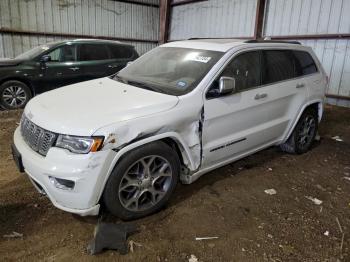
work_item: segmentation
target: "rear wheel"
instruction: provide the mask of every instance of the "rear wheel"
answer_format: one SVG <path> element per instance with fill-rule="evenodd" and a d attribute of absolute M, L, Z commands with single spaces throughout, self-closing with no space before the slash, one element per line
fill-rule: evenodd
<path fill-rule="evenodd" d="M 284 144 L 280 145 L 280 148 L 287 153 L 300 154 L 307 152 L 310 148 L 314 140 L 317 133 L 318 127 L 318 119 L 317 112 L 314 108 L 306 109 L 300 118 L 295 128 L 292 133 L 288 139 Z"/>
<path fill-rule="evenodd" d="M 176 186 L 179 176 L 180 164 L 178 156 L 169 146 L 162 142 L 155 142 L 136 149 L 131 152 L 126 154 L 114 169 L 106 185 L 103 196 L 103 201 L 108 210 L 114 215 L 126 220 L 135 219 L 143 217 L 158 211 L 165 205 L 173 192 Z"/>
<path fill-rule="evenodd" d="M 14 109 L 23 108 L 32 96 L 31 93 L 30 89 L 27 85 L 22 82 L 15 80 L 11 80 L 3 83 L 0 87 L 0 104 L 2 108 L 7 109 Z"/>

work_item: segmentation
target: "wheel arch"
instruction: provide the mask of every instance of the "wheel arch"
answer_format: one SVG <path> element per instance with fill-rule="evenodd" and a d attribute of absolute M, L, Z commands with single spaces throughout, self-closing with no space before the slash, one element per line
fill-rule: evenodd
<path fill-rule="evenodd" d="M 133 142 L 133 143 L 129 144 L 118 151 L 113 159 L 105 177 L 101 185 L 99 194 L 96 202 L 100 202 L 105 187 L 108 180 L 113 170 L 120 160 L 128 153 L 137 148 L 153 142 L 161 141 L 173 148 L 180 160 L 181 165 L 184 165 L 191 170 L 195 170 L 195 166 L 193 158 L 191 155 L 190 150 L 182 138 L 178 133 L 174 132 L 169 132 L 160 134 L 142 139 Z"/>
<path fill-rule="evenodd" d="M 293 123 L 293 124 L 288 131 L 288 132 L 284 139 L 283 139 L 282 143 L 286 142 L 292 133 L 300 118 L 303 113 L 309 108 L 313 108 L 317 111 L 318 117 L 318 122 L 320 122 L 322 118 L 324 109 L 323 106 L 323 100 L 319 99 L 310 101 L 307 103 L 302 107 Z"/>

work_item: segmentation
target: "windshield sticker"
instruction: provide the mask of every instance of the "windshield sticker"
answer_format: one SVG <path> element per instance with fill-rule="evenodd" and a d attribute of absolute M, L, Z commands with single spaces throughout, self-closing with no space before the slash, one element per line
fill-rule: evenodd
<path fill-rule="evenodd" d="M 201 56 L 194 56 L 196 57 L 191 57 L 189 60 L 198 62 L 207 63 L 210 61 L 211 57 Z"/>
<path fill-rule="evenodd" d="M 184 81 L 178 81 L 177 84 L 178 87 L 182 87 L 183 88 L 187 86 L 187 83 Z"/>

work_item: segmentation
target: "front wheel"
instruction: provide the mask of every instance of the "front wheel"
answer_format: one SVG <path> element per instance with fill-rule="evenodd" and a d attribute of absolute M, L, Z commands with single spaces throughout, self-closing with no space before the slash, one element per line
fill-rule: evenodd
<path fill-rule="evenodd" d="M 180 166 L 180 161 L 175 151 L 165 143 L 161 142 L 154 142 L 138 148 L 126 154 L 113 170 L 104 190 L 103 201 L 108 210 L 114 215 L 124 220 L 128 220 L 140 218 L 156 212 L 162 208 L 166 204 L 174 190 L 178 181 Z"/>
<path fill-rule="evenodd" d="M 8 110 L 23 108 L 32 96 L 31 93 L 30 89 L 27 85 L 22 82 L 15 80 L 11 80 L 3 83 L 0 87 L 0 105 L 5 109 L 10 109 Z"/>
<path fill-rule="evenodd" d="M 301 154 L 307 152 L 310 148 L 314 140 L 318 130 L 318 119 L 317 112 L 314 108 L 306 109 L 300 118 L 295 128 L 292 133 L 288 139 L 284 144 L 280 145 L 280 148 L 284 151 L 288 153 L 297 154 Z"/>

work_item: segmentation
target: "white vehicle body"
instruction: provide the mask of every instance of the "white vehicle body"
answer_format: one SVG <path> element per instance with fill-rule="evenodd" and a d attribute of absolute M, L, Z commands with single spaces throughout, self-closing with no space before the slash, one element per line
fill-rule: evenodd
<path fill-rule="evenodd" d="M 162 48 L 175 47 L 220 51 L 225 53 L 192 91 L 182 96 L 166 95 L 115 81 L 109 78 L 104 78 L 76 84 L 45 93 L 32 99 L 25 108 L 24 115 L 37 126 L 55 133 L 76 136 L 97 136 L 104 137 L 103 147 L 100 151 L 83 154 L 76 154 L 62 148 L 51 146 L 45 157 L 33 151 L 23 138 L 19 127 L 15 130 L 14 143 L 21 156 L 25 171 L 38 189 L 45 192 L 55 206 L 66 211 L 82 215 L 97 215 L 100 207 L 99 201 L 108 178 L 122 156 L 135 148 L 157 140 L 166 140 L 176 144 L 182 163 L 182 170 L 180 178 L 183 183 L 191 183 L 207 172 L 273 145 L 279 145 L 287 140 L 303 111 L 310 105 L 316 105 L 318 109 L 318 121 L 322 118 L 324 94 L 327 84 L 326 76 L 318 60 L 310 48 L 295 44 L 279 43 L 248 43 L 232 40 L 190 40 L 165 44 Z M 267 85 L 261 86 L 215 99 L 206 99 L 206 93 L 212 82 L 217 78 L 228 63 L 239 54 L 252 50 L 269 50 L 299 50 L 309 52 L 316 63 L 319 72 L 313 74 Z M 58 187 L 50 177 L 74 181 L 75 187 L 69 190 Z M 85 98 L 76 102 L 81 97 Z"/>

